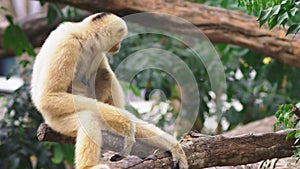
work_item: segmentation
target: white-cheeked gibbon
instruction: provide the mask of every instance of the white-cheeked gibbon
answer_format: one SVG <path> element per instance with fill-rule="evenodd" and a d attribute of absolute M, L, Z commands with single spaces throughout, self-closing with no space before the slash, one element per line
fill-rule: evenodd
<path fill-rule="evenodd" d="M 76 137 L 75 154 L 75 163 L 76 169 L 96 169 L 109 168 L 107 165 L 99 164 L 101 144 L 101 130 L 113 132 L 121 135 L 125 137 L 124 149 L 115 158 L 127 156 L 130 152 L 136 138 L 142 138 L 148 144 L 156 146 L 171 152 L 174 161 L 178 163 L 181 169 L 189 168 L 188 166 L 185 154 L 181 146 L 175 138 L 153 125 L 139 119 L 124 109 L 124 96 L 119 83 L 109 65 L 106 55 L 108 53 L 115 53 L 119 51 L 120 44 L 127 33 L 127 27 L 125 21 L 113 14 L 109 13 L 98 13 L 92 15 L 77 23 L 73 22 L 66 22 L 61 24 L 49 35 L 36 58 L 34 65 L 31 86 L 31 95 L 34 104 L 41 113 L 46 123 L 57 132 L 69 136 Z"/>

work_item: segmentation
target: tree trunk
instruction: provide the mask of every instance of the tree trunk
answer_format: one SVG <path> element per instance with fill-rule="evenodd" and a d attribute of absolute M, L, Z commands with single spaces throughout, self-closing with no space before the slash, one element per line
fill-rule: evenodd
<path fill-rule="evenodd" d="M 220 135 L 214 136 L 203 135 L 203 134 L 192 132 L 186 134 L 181 141 L 181 143 L 187 156 L 190 167 L 195 169 L 214 166 L 227 166 L 247 164 L 256 162 L 267 159 L 287 157 L 292 156 L 294 148 L 294 140 L 285 141 L 285 138 L 287 133 L 292 130 L 288 130 L 286 131 L 282 131 L 275 133 L 251 134 L 229 137 Z M 171 168 L 172 164 L 172 161 L 168 153 L 158 153 L 155 159 L 141 159 L 140 157 L 146 157 L 154 152 L 156 148 L 142 142 L 138 140 L 134 146 L 131 154 L 140 156 L 139 157 L 134 156 L 130 156 L 118 162 L 111 162 L 107 159 L 115 154 L 111 152 L 104 155 L 102 162 L 107 164 L 114 168 L 160 168 Z M 42 124 L 39 129 L 37 134 L 40 141 L 51 141 L 69 143 L 74 143 L 74 139 L 63 136 L 50 129 L 46 124 Z M 122 150 L 123 141 L 123 137 L 107 132 L 106 131 L 103 135 L 104 142 L 102 147 L 109 150 L 118 151 Z"/>

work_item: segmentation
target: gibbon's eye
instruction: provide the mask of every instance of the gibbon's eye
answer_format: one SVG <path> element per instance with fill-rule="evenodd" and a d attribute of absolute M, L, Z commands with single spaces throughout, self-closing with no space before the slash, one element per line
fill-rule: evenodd
<path fill-rule="evenodd" d="M 92 18 L 92 21 L 95 21 L 104 17 L 113 13 L 105 12 L 103 12 L 99 14 Z"/>

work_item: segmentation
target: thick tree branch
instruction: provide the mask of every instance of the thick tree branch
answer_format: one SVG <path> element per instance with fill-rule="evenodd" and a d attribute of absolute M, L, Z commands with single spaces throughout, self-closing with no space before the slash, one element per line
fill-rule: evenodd
<path fill-rule="evenodd" d="M 135 1 L 137 0 L 100 0 L 96 1 L 92 0 L 83 1 L 73 0 L 46 0 L 52 2 L 63 3 L 71 5 L 94 12 L 99 11 L 108 11 L 116 13 L 122 16 L 139 12 L 146 12 L 167 13 L 187 20 L 195 25 L 205 33 L 212 42 L 217 43 L 221 43 L 237 45 L 243 47 L 259 52 L 272 57 L 287 65 L 300 67 L 300 41 L 285 36 L 286 31 L 277 28 L 271 31 L 270 31 L 265 27 L 259 28 L 258 22 L 257 22 L 255 17 L 249 16 L 237 11 L 233 11 L 187 2 L 180 0 L 157 0 L 153 1 L 143 0 Z M 184 30 L 180 27 L 173 27 L 171 31 L 181 32 L 185 34 L 193 34 L 193 30 Z M 176 25 L 176 20 L 172 20 Z M 164 23 L 160 24 L 163 28 Z"/>
<path fill-rule="evenodd" d="M 290 131 L 281 131 L 276 133 L 252 134 L 230 137 L 220 135 L 214 136 L 208 136 L 193 132 L 191 132 L 185 135 L 181 142 L 182 145 L 188 158 L 189 164 L 191 168 L 201 168 L 215 166 L 221 166 L 238 165 L 252 163 L 267 159 L 287 157 L 291 156 L 293 154 L 294 146 L 293 147 L 294 140 L 285 141 L 285 136 Z M 123 166 L 124 168 L 135 165 L 133 168 L 169 168 L 172 164 L 170 156 L 166 153 L 160 153 L 156 160 L 143 160 L 139 158 L 131 156 L 119 162 L 110 162 L 106 160 L 102 161 L 114 167 Z M 38 130 L 38 137 L 40 141 L 52 141 L 68 143 L 74 143 L 74 139 L 56 133 L 43 123 Z M 122 149 L 123 141 L 122 137 L 111 133 L 105 132 L 103 136 L 104 143 L 103 148 L 115 151 L 119 151 Z M 151 154 L 156 148 L 145 144 L 142 141 L 138 140 L 133 149 L 132 154 L 144 157 Z"/>
<path fill-rule="evenodd" d="M 233 11 L 187 2 L 180 0 L 157 0 L 153 1 L 143 0 L 135 1 L 137 0 L 100 0 L 96 1 L 92 0 L 81 1 L 75 0 L 46 0 L 50 2 L 63 3 L 93 12 L 102 11 L 109 11 L 124 16 L 130 14 L 141 12 L 146 12 L 167 13 L 187 20 L 195 25 L 206 34 L 213 43 L 221 43 L 237 45 L 243 47 L 259 52 L 277 59 L 283 63 L 292 66 L 300 67 L 300 41 L 297 37 L 293 39 L 284 35 L 286 31 L 278 28 L 270 31 L 265 27 L 260 28 L 255 17 L 248 16 L 240 12 Z M 36 19 L 30 19 L 24 22 L 24 30 L 25 32 L 36 47 L 40 46 L 43 41 L 51 30 L 57 26 L 57 23 L 48 25 L 45 17 L 39 18 L 40 17 L 35 15 Z M 176 32 L 195 35 L 195 30 L 184 29 L 181 27 L 164 27 L 169 24 L 161 23 L 161 28 Z M 3 45 L 0 44 L 0 58 L 12 55 L 12 51 L 3 49 Z M 154 20 L 148 20 L 148 26 L 159 24 L 150 24 L 156 21 Z M 2 37 L 4 29 L 0 29 L 0 37 Z M 177 20 L 171 20 L 175 25 Z M 146 24 L 144 19 L 142 24 Z"/>

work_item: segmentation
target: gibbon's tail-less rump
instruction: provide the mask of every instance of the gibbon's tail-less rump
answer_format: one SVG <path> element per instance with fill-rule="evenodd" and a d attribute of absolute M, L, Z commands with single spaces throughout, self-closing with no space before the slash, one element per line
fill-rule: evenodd
<path fill-rule="evenodd" d="M 151 124 L 143 121 L 137 118 L 129 112 L 124 109 L 124 95 L 118 81 L 110 67 L 106 55 L 108 53 L 115 53 L 119 51 L 123 39 L 127 33 L 127 27 L 125 21 L 113 14 L 109 13 L 98 13 L 92 15 L 77 23 L 71 22 L 65 22 L 60 25 L 49 35 L 36 58 L 34 65 L 31 86 L 31 95 L 34 104 L 41 113 L 46 123 L 55 130 L 65 135 L 76 137 L 75 154 L 75 159 L 76 169 L 91 169 L 110 168 L 106 165 L 99 163 L 101 143 L 101 130 L 107 130 L 125 136 L 124 149 L 115 157 L 124 157 L 129 154 L 136 138 L 145 138 L 145 142 L 158 147 L 171 151 L 174 161 L 179 163 L 180 168 L 188 168 L 186 157 L 180 145 L 175 138 Z M 119 158 L 111 158 L 116 161 Z"/>

